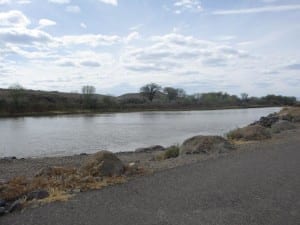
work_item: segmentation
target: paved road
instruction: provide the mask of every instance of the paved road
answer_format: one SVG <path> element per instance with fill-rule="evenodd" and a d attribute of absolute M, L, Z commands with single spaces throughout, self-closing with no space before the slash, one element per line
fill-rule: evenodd
<path fill-rule="evenodd" d="M 94 191 L 81 194 L 66 203 L 57 203 L 34 209 L 29 209 L 23 212 L 3 217 L 0 220 L 1 225 L 90 225 L 176 225 L 202 224 L 207 225 L 265 225 L 300 225 L 300 156 L 299 141 L 278 144 L 272 147 L 265 145 L 259 149 L 233 154 L 215 159 L 158 173 L 148 177 L 144 177 L 133 180 L 123 185 L 111 187 L 98 191 Z"/>

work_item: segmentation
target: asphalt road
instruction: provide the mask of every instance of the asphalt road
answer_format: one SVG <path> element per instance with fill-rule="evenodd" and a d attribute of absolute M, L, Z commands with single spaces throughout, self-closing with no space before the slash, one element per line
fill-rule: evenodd
<path fill-rule="evenodd" d="M 206 225 L 265 225 L 300 225 L 300 157 L 299 140 L 293 138 L 294 142 L 284 143 L 273 145 L 264 144 L 258 149 L 233 154 L 195 164 L 160 172 L 150 176 L 135 179 L 125 184 L 106 188 L 102 190 L 83 193 L 65 203 L 55 203 L 13 214 L 0 218 L 1 225 L 90 225 L 176 225 L 202 224 Z"/>

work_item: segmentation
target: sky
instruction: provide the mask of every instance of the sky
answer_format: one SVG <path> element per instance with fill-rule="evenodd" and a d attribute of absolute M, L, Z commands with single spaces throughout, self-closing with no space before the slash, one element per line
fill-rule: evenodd
<path fill-rule="evenodd" d="M 245 92 L 252 96 L 262 96 L 268 94 L 276 94 L 300 97 L 300 0 L 147 0 L 0 0 L 0 88 L 6 88 L 17 83 L 28 89 L 74 92 L 80 92 L 82 85 L 94 85 L 98 93 L 116 95 L 131 92 L 137 92 L 144 84 L 154 82 L 164 87 L 169 86 L 185 89 L 188 94 L 220 91 L 238 95 Z"/>

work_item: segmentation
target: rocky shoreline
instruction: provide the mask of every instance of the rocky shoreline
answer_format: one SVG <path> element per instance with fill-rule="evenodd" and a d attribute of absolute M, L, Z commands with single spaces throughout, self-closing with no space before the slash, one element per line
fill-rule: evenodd
<path fill-rule="evenodd" d="M 264 117 L 248 126 L 236 130 L 229 133 L 226 139 L 222 137 L 214 136 L 196 136 L 186 140 L 181 146 L 171 146 L 167 148 L 160 146 L 154 146 L 138 149 L 134 152 L 122 152 L 114 154 L 110 153 L 106 154 L 102 152 L 93 155 L 83 154 L 63 157 L 41 158 L 33 159 L 29 158 L 25 159 L 18 159 L 14 157 L 0 159 L 0 215 L 12 212 L 22 208 L 28 202 L 37 201 L 51 197 L 53 198 L 53 193 L 50 193 L 51 185 L 44 183 L 46 179 L 66 194 L 72 194 L 91 189 L 97 189 L 105 186 L 124 182 L 132 177 L 155 172 L 189 164 L 238 152 L 257 147 L 261 141 L 266 141 L 275 142 L 280 139 L 284 139 L 291 130 L 300 133 L 299 117 L 300 118 L 299 108 L 289 108 L 281 110 L 281 112 Z M 40 184 L 18 194 L 16 192 L 16 186 L 24 188 L 37 182 L 37 178 Z"/>

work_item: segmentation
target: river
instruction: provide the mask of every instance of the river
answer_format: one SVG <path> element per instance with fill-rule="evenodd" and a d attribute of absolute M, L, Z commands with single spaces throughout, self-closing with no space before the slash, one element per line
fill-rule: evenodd
<path fill-rule="evenodd" d="M 174 144 L 179 144 L 187 138 L 198 134 L 209 135 L 224 135 L 229 131 L 235 128 L 244 126 L 270 113 L 277 112 L 281 108 L 255 108 L 251 109 L 210 110 L 202 111 L 151 112 L 119 113 L 100 114 L 90 115 L 74 115 L 43 117 L 0 118 L 0 157 L 12 156 L 21 157 L 34 157 L 70 155 L 82 153 L 91 153 L 100 150 L 109 150 L 114 152 L 127 151 L 132 151 L 140 147 L 145 147 L 158 144 L 166 146 Z"/>

